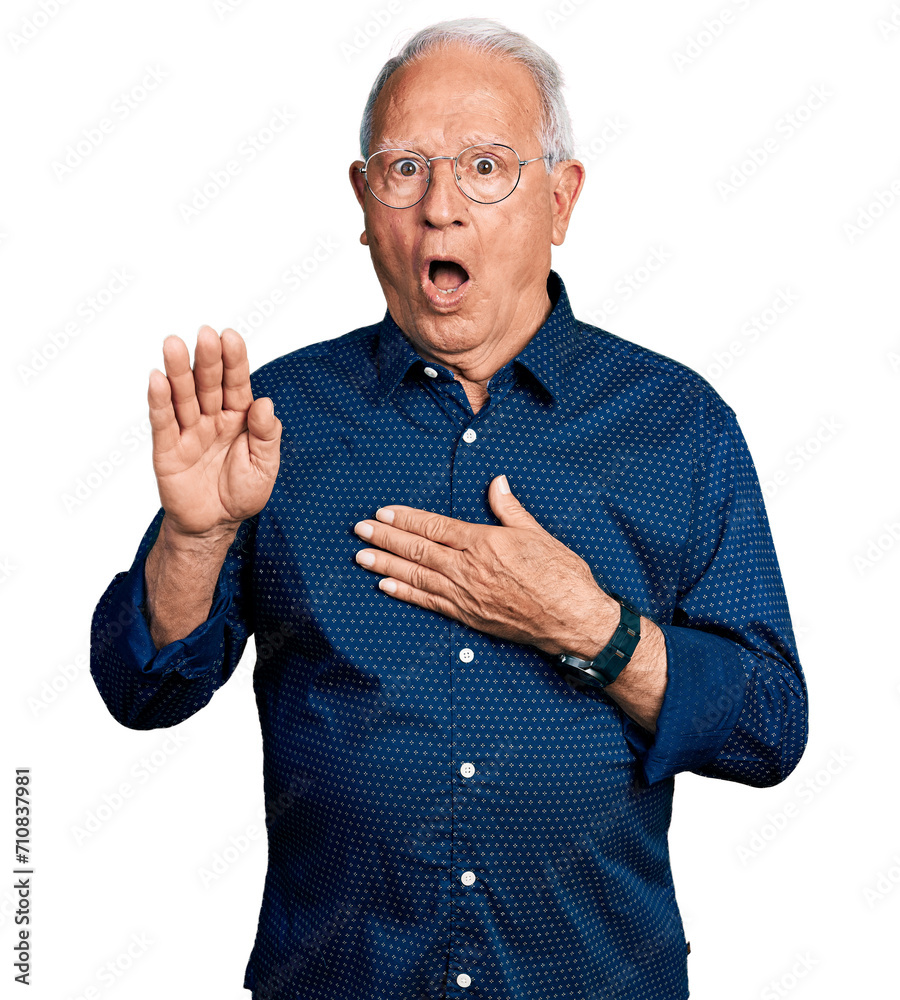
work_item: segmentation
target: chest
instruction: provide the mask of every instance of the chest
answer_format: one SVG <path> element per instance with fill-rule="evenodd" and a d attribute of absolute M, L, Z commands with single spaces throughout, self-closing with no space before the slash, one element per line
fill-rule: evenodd
<path fill-rule="evenodd" d="M 373 575 L 355 563 L 355 553 L 364 546 L 352 526 L 385 504 L 402 504 L 475 523 L 499 525 L 486 496 L 492 478 L 504 472 L 516 497 L 545 529 L 587 561 L 600 587 L 627 595 L 658 620 L 666 620 L 672 609 L 690 526 L 692 471 L 689 430 L 669 422 L 666 434 L 647 435 L 647 416 L 619 407 L 560 413 L 535 405 L 530 396 L 512 391 L 488 400 L 477 409 L 467 406 L 461 385 L 452 386 L 459 398 L 439 400 L 424 392 L 401 395 L 401 404 L 364 421 L 321 421 L 317 433 L 311 435 L 302 415 L 286 415 L 281 465 L 273 494 L 259 518 L 254 570 L 260 612 L 279 620 L 289 616 L 310 623 L 350 619 L 375 632 L 389 624 L 378 617 L 386 602 Z"/>

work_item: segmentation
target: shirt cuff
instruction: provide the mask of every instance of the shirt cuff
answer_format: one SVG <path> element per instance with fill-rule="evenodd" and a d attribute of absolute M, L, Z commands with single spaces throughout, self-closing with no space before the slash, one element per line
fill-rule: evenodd
<path fill-rule="evenodd" d="M 742 710 L 748 679 L 741 657 L 742 648 L 734 641 L 693 628 L 658 624 L 665 640 L 667 667 L 667 683 L 655 733 L 650 733 L 625 714 L 624 719 L 624 735 L 641 762 L 646 783 L 650 785 L 674 776 L 677 772 L 695 770 L 711 763 L 720 753 L 735 727 Z"/>
<path fill-rule="evenodd" d="M 182 639 L 175 640 L 157 650 L 150 632 L 146 603 L 145 562 L 158 534 L 159 524 L 155 523 L 149 529 L 129 570 L 116 576 L 101 602 L 107 640 L 122 664 L 150 680 L 158 681 L 174 671 L 187 679 L 201 676 L 209 670 L 211 664 L 217 663 L 223 646 L 226 617 L 232 604 L 233 590 L 229 575 L 222 570 L 217 581 L 208 618 Z"/>

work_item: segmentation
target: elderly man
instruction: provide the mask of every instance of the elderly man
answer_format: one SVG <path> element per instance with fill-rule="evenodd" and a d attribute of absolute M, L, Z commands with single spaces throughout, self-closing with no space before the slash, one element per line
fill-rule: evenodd
<path fill-rule="evenodd" d="M 796 766 L 806 741 L 806 691 L 757 477 L 732 409 L 689 367 L 574 319 L 562 280 L 551 269 L 551 246 L 562 243 L 583 182 L 554 60 L 527 39 L 489 21 L 471 19 L 432 25 L 385 65 L 370 95 L 350 180 L 365 217 L 363 235 L 388 306 L 381 323 L 293 351 L 250 374 L 243 342 L 235 331 L 200 328 L 192 371 L 186 344 L 171 336 L 163 344 L 166 373 L 152 372 L 148 392 L 161 506 L 128 572 L 117 575 L 96 607 L 92 634 L 92 676 L 115 719 L 137 730 L 174 725 L 203 707 L 234 670 L 250 633 L 256 634 L 255 691 L 262 725 L 269 861 L 257 936 L 243 982 L 255 998 L 573 1000 L 618 996 L 654 1000 L 687 998 L 686 945 L 666 849 L 675 775 L 683 770 L 764 787 L 782 781 Z"/>

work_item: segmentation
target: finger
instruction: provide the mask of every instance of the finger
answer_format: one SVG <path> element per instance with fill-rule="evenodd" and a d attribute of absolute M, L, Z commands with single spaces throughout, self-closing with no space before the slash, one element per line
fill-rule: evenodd
<path fill-rule="evenodd" d="M 154 367 L 150 374 L 147 396 L 152 435 L 153 450 L 158 454 L 168 451 L 176 447 L 180 435 L 180 431 L 172 405 L 170 383 L 163 373 Z"/>
<path fill-rule="evenodd" d="M 250 379 L 250 373 L 245 342 L 238 332 L 230 328 L 226 328 L 222 330 L 221 341 L 223 364 L 223 408 L 245 412 L 249 409 L 253 401 Z"/>
<path fill-rule="evenodd" d="M 163 341 L 163 351 L 166 373 L 170 384 L 173 408 L 177 421 L 182 429 L 188 428 L 196 424 L 200 417 L 200 409 L 195 390 L 195 383 L 187 347 L 177 335 L 170 335 Z"/>
<path fill-rule="evenodd" d="M 375 515 L 378 521 L 456 549 L 464 549 L 473 545 L 486 526 L 479 525 L 427 511 L 403 505 L 392 504 L 378 509 Z"/>
<path fill-rule="evenodd" d="M 420 534 L 403 530 L 376 520 L 368 519 L 354 524 L 354 531 L 362 539 L 370 544 L 393 553 L 413 564 L 423 566 L 441 573 L 445 576 L 452 576 L 456 549 L 434 542 Z"/>
<path fill-rule="evenodd" d="M 378 581 L 378 588 L 393 597 L 449 617 L 467 624 L 459 609 L 452 602 L 443 596 L 424 591 L 394 577 L 386 577 Z"/>
<path fill-rule="evenodd" d="M 261 397 L 252 403 L 248 412 L 248 444 L 252 462 L 269 475 L 274 475 L 277 471 L 280 461 L 280 444 L 282 432 L 282 422 L 274 414 L 274 406 L 270 397 Z"/>
<path fill-rule="evenodd" d="M 200 410 L 204 414 L 213 415 L 221 411 L 223 396 L 223 367 L 221 341 L 213 329 L 203 325 L 198 332 L 194 358 L 194 366 L 193 370 L 196 393 Z"/>
<path fill-rule="evenodd" d="M 440 572 L 423 565 L 414 563 L 388 552 L 370 549 L 363 549 L 356 553 L 356 560 L 359 565 L 371 572 L 394 579 L 421 593 L 449 601 L 454 588 L 450 580 Z M 371 565 L 366 564 L 371 559 Z"/>

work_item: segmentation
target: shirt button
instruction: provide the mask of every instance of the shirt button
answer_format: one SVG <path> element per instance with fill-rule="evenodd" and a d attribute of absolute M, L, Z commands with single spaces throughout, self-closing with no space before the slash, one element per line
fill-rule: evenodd
<path fill-rule="evenodd" d="M 460 973 L 456 978 L 457 985 L 461 987 L 465 988 L 471 985 L 471 978 L 468 974 Z"/>
<path fill-rule="evenodd" d="M 433 378 L 437 377 L 437 372 L 433 367 L 428 366 L 424 368 L 424 372 L 428 377 Z"/>
<path fill-rule="evenodd" d="M 459 656 L 460 660 L 467 663 L 471 661 L 474 657 L 474 653 L 470 648 L 465 648 L 459 651 Z"/>
<path fill-rule="evenodd" d="M 461 881 L 464 885 L 469 886 L 473 884 L 476 880 L 475 873 L 471 871 L 467 871 L 461 874 Z"/>
<path fill-rule="evenodd" d="M 466 443 L 470 443 L 476 440 L 477 434 L 472 428 L 468 428 L 464 433 L 462 437 Z"/>
<path fill-rule="evenodd" d="M 462 776 L 467 778 L 472 776 L 475 772 L 475 768 L 473 764 L 469 762 L 466 762 L 461 765 L 460 770 Z"/>

